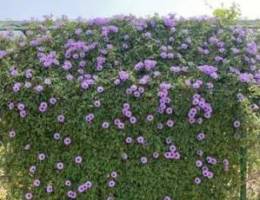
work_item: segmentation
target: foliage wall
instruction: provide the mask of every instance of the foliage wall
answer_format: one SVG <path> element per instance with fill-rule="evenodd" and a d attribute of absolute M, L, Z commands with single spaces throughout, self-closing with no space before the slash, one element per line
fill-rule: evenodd
<path fill-rule="evenodd" d="M 18 39 L 15 43 L 16 48 L 9 48 L 9 43 L 1 43 L 0 60 L 0 106 L 1 166 L 8 177 L 8 199 L 49 199 L 53 200 L 68 199 L 97 200 L 101 199 L 138 200 L 191 200 L 203 200 L 238 199 L 241 183 L 240 173 L 241 151 L 255 141 L 255 134 L 259 129 L 259 93 L 260 73 L 259 69 L 260 55 L 256 43 L 248 38 L 248 31 L 240 27 L 221 27 L 214 19 L 200 18 L 186 20 L 171 15 L 161 18 L 156 16 L 144 19 L 131 16 L 119 16 L 112 18 L 98 18 L 90 20 L 69 21 L 65 18 L 54 21 L 49 18 L 42 22 L 29 22 L 26 37 Z"/>

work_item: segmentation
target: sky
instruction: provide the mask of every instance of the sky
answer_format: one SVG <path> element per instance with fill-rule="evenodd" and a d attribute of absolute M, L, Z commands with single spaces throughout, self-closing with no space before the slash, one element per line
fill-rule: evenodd
<path fill-rule="evenodd" d="M 173 12 L 179 16 L 188 17 L 206 15 L 211 15 L 213 9 L 221 6 L 221 2 L 224 2 L 224 6 L 230 6 L 234 2 L 239 4 L 241 9 L 243 18 L 252 19 L 260 18 L 260 0 L 0 0 L 0 20 L 28 20 L 32 18 L 41 19 L 45 15 L 49 15 L 51 14 L 55 17 L 60 17 L 65 15 L 72 19 L 79 17 L 85 18 L 104 17 L 110 17 L 114 15 L 123 14 L 125 15 L 132 14 L 145 17 L 157 13 L 162 16 L 166 15 Z"/>

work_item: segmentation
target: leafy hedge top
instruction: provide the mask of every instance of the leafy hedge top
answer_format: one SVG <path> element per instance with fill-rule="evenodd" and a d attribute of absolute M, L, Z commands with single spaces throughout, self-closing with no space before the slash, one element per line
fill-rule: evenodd
<path fill-rule="evenodd" d="M 9 176 L 10 198 L 41 199 L 119 199 L 123 200 L 184 199 L 238 199 L 240 183 L 239 166 L 239 156 L 240 148 L 248 144 L 247 136 L 257 129 L 254 125 L 257 119 L 260 76 L 259 66 L 260 58 L 256 43 L 247 40 L 247 30 L 237 27 L 231 28 L 221 27 L 213 20 L 202 18 L 186 20 L 169 15 L 163 18 L 153 17 L 148 19 L 120 16 L 111 19 L 97 18 L 92 20 L 72 22 L 65 19 L 54 21 L 49 19 L 39 24 L 31 21 L 28 25 L 31 30 L 26 32 L 26 39 L 17 40 L 16 48 L 0 51 L 1 127 L 1 135 L 3 143 L 3 157 L 2 162 L 5 172 Z"/>

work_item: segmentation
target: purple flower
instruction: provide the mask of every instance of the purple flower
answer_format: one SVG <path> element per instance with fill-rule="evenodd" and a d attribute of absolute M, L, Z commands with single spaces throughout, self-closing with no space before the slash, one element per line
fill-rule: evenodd
<path fill-rule="evenodd" d="M 153 156 L 154 159 L 160 158 L 159 157 L 160 154 L 157 152 L 153 152 L 152 156 Z"/>
<path fill-rule="evenodd" d="M 173 127 L 175 123 L 174 120 L 168 119 L 166 123 L 167 126 L 169 127 Z"/>
<path fill-rule="evenodd" d="M 144 156 L 140 158 L 141 164 L 147 164 L 148 160 L 147 157 Z"/>
<path fill-rule="evenodd" d="M 48 68 L 52 66 L 53 65 L 58 65 L 59 63 L 59 61 L 57 59 L 56 52 L 53 51 L 48 54 L 42 53 L 43 52 L 38 53 L 38 57 L 40 62 L 42 63 L 45 68 Z"/>
<path fill-rule="evenodd" d="M 44 78 L 44 84 L 47 85 L 51 85 L 52 83 L 51 79 L 50 78 L 46 78 L 45 80 Z"/>
<path fill-rule="evenodd" d="M 179 160 L 181 156 L 179 152 L 170 152 L 173 154 L 173 158 L 176 160 Z"/>
<path fill-rule="evenodd" d="M 210 156 L 209 157 L 208 155 L 206 159 L 208 163 L 213 165 L 217 164 L 217 160 L 214 158 Z"/>
<path fill-rule="evenodd" d="M 45 102 L 41 102 L 38 108 L 40 112 L 46 112 L 48 107 L 48 104 Z"/>
<path fill-rule="evenodd" d="M 169 28 L 171 28 L 175 26 L 176 24 L 176 22 L 174 18 L 170 17 L 165 17 L 163 20 L 165 26 Z"/>
<path fill-rule="evenodd" d="M 238 92 L 237 97 L 239 102 L 243 101 L 245 98 L 245 96 L 243 94 L 239 93 Z"/>
<path fill-rule="evenodd" d="M 109 18 L 104 18 L 98 17 L 93 19 L 92 19 L 88 21 L 89 24 L 96 25 L 100 25 L 98 26 L 107 24 L 111 21 L 110 20 Z"/>
<path fill-rule="evenodd" d="M 76 36 L 77 35 L 80 35 L 82 33 L 82 29 L 81 28 L 77 28 L 75 31 Z"/>
<path fill-rule="evenodd" d="M 106 58 L 102 56 L 98 56 L 96 60 L 96 68 L 99 72 L 100 71 L 104 68 L 103 67 L 104 62 L 105 64 Z"/>
<path fill-rule="evenodd" d="M 62 170 L 64 168 L 64 164 L 62 162 L 58 162 L 57 164 L 56 162 L 56 167 L 58 170 Z"/>
<path fill-rule="evenodd" d="M 85 116 L 85 120 L 87 123 L 91 123 L 94 119 L 94 117 L 95 117 L 93 113 L 90 113 Z"/>
<path fill-rule="evenodd" d="M 61 138 L 60 133 L 57 132 L 53 134 L 53 137 L 55 140 L 59 140 Z"/>
<path fill-rule="evenodd" d="M 206 177 L 208 176 L 208 170 L 203 170 L 202 173 L 203 176 Z"/>
<path fill-rule="evenodd" d="M 58 122 L 63 123 L 64 123 L 65 119 L 65 117 L 62 113 L 61 115 L 58 115 L 57 118 Z"/>
<path fill-rule="evenodd" d="M 71 191 L 71 190 L 67 192 L 67 196 L 72 199 L 76 199 L 77 195 L 77 193 L 73 191 Z"/>
<path fill-rule="evenodd" d="M 25 77 L 28 79 L 32 78 L 33 74 L 32 76 L 32 69 L 26 69 L 25 72 Z"/>
<path fill-rule="evenodd" d="M 166 51 L 168 50 L 166 46 L 164 45 L 160 47 L 160 50 L 165 52 Z"/>
<path fill-rule="evenodd" d="M 213 172 L 209 171 L 207 173 L 208 180 L 209 179 L 213 178 L 214 174 Z"/>
<path fill-rule="evenodd" d="M 69 180 L 65 180 L 65 185 L 69 187 L 71 186 L 71 181 Z"/>
<path fill-rule="evenodd" d="M 162 199 L 165 200 L 172 200 L 172 199 L 170 196 L 166 196 Z"/>
<path fill-rule="evenodd" d="M 125 128 L 125 124 L 121 122 L 119 123 L 118 123 L 117 127 L 120 129 L 124 129 Z"/>
<path fill-rule="evenodd" d="M 32 87 L 32 83 L 31 82 L 27 82 L 27 80 L 24 85 L 26 89 L 27 88 L 31 88 Z"/>
<path fill-rule="evenodd" d="M 100 100 L 96 100 L 95 102 L 94 100 L 94 106 L 97 107 L 97 108 L 101 106 L 101 104 Z"/>
<path fill-rule="evenodd" d="M 10 69 L 10 75 L 14 77 L 16 77 L 18 74 L 17 68 L 14 66 L 13 65 Z"/>
<path fill-rule="evenodd" d="M 80 67 L 85 67 L 86 65 L 86 61 L 82 61 L 84 60 L 80 61 L 79 66 Z"/>
<path fill-rule="evenodd" d="M 252 55 L 256 55 L 257 53 L 257 44 L 255 42 L 251 42 L 247 44 L 246 48 L 246 52 Z"/>
<path fill-rule="evenodd" d="M 146 120 L 150 122 L 154 120 L 154 116 L 152 114 L 148 114 L 150 115 L 147 115 Z"/>
<path fill-rule="evenodd" d="M 84 79 L 81 83 L 82 84 L 80 84 L 82 89 L 88 89 L 89 88 L 89 84 L 87 80 Z"/>
<path fill-rule="evenodd" d="M 123 108 L 122 112 L 126 117 L 130 118 L 132 116 L 132 112 L 130 110 L 124 109 Z"/>
<path fill-rule="evenodd" d="M 35 179 L 33 182 L 33 186 L 35 187 L 39 187 L 41 183 L 39 179 Z"/>
<path fill-rule="evenodd" d="M 128 72 L 124 71 L 120 71 L 119 74 L 119 78 L 121 81 L 125 81 L 129 79 L 129 75 Z"/>
<path fill-rule="evenodd" d="M 44 153 L 39 153 L 38 155 L 38 159 L 41 161 L 45 160 L 46 156 Z"/>
<path fill-rule="evenodd" d="M 194 183 L 198 185 L 199 184 L 201 183 L 201 179 L 198 177 L 197 176 L 194 180 Z"/>
<path fill-rule="evenodd" d="M 31 167 L 30 165 L 29 172 L 33 174 L 36 172 L 37 167 L 35 165 L 32 165 Z"/>
<path fill-rule="evenodd" d="M 214 88 L 214 84 L 210 82 L 206 83 L 207 88 L 209 89 L 213 89 Z"/>
<path fill-rule="evenodd" d="M 229 161 L 226 159 L 224 159 L 223 162 L 224 165 L 229 165 Z"/>
<path fill-rule="evenodd" d="M 139 84 L 143 85 L 147 85 L 150 80 L 150 76 L 148 75 L 144 75 L 143 77 L 139 79 Z M 140 93 L 143 93 L 144 89 L 143 87 L 139 87 L 138 90 Z"/>
<path fill-rule="evenodd" d="M 97 92 L 100 93 L 101 93 L 105 90 L 104 89 L 102 86 L 98 86 L 97 88 Z"/>
<path fill-rule="evenodd" d="M 165 52 L 161 52 L 160 55 L 160 57 L 164 59 L 167 58 L 167 53 Z"/>
<path fill-rule="evenodd" d="M 131 124 L 135 124 L 137 121 L 136 117 L 132 116 L 129 118 L 129 120 Z"/>
<path fill-rule="evenodd" d="M 18 82 L 19 83 L 16 83 L 14 84 L 12 90 L 13 88 L 13 92 L 18 93 L 16 92 L 20 91 L 22 84 Z"/>
<path fill-rule="evenodd" d="M 135 65 L 134 69 L 135 67 L 135 70 L 139 71 L 140 70 L 144 67 L 144 66 L 143 62 L 139 62 Z"/>
<path fill-rule="evenodd" d="M 139 85 L 138 90 L 142 95 L 144 92 L 144 88 L 141 86 L 140 87 Z M 145 82 L 145 84 L 146 84 L 146 83 Z"/>
<path fill-rule="evenodd" d="M 168 136 L 165 140 L 165 143 L 169 145 L 170 144 L 172 143 L 172 139 L 169 137 Z"/>
<path fill-rule="evenodd" d="M 82 157 L 80 156 L 76 156 L 74 160 L 76 164 L 81 164 L 82 162 Z"/>
<path fill-rule="evenodd" d="M 91 181 L 86 181 L 84 185 L 85 185 L 87 189 L 88 189 L 92 188 L 92 184 L 93 185 Z"/>
<path fill-rule="evenodd" d="M 239 78 L 240 82 L 245 83 L 251 83 L 254 79 L 253 75 L 249 73 L 241 73 L 239 76 Z"/>
<path fill-rule="evenodd" d="M 7 55 L 7 52 L 4 50 L 0 50 L 0 59 L 1 59 Z"/>
<path fill-rule="evenodd" d="M 196 163 L 197 168 L 198 167 L 202 167 L 203 164 L 201 160 L 197 160 Z"/>
<path fill-rule="evenodd" d="M 182 71 L 180 67 L 178 66 L 172 66 L 171 68 L 170 66 L 170 71 L 174 73 L 178 73 Z"/>
<path fill-rule="evenodd" d="M 134 96 L 138 98 L 139 96 L 140 98 L 140 94 L 141 95 L 139 91 L 135 91 L 134 94 Z"/>
<path fill-rule="evenodd" d="M 120 79 L 115 79 L 114 82 L 115 85 L 119 85 L 120 83 Z"/>
<path fill-rule="evenodd" d="M 102 128 L 106 129 L 109 128 L 109 122 L 103 122 L 102 124 Z"/>
<path fill-rule="evenodd" d="M 72 81 L 74 78 L 72 74 L 68 74 L 67 73 L 66 78 L 68 81 Z"/>
<path fill-rule="evenodd" d="M 223 53 L 227 50 L 224 48 L 219 48 L 219 52 L 222 53 Z"/>
<path fill-rule="evenodd" d="M 66 60 L 63 65 L 62 68 L 67 71 L 68 70 L 72 68 L 72 65 L 70 61 L 68 60 Z"/>
<path fill-rule="evenodd" d="M 17 106 L 18 110 L 21 111 L 25 109 L 25 107 L 24 103 L 18 103 Z"/>
<path fill-rule="evenodd" d="M 199 150 L 196 151 L 197 155 L 202 156 L 203 156 L 204 151 L 203 153 L 203 151 L 199 149 Z"/>
<path fill-rule="evenodd" d="M 49 100 L 49 102 L 50 104 L 55 105 L 57 101 L 57 99 L 53 97 L 52 96 Z"/>
<path fill-rule="evenodd" d="M 83 185 L 78 186 L 78 192 L 81 193 L 85 191 L 85 185 L 81 184 Z"/>
<path fill-rule="evenodd" d="M 128 144 L 131 144 L 133 140 L 131 137 L 126 137 L 125 141 L 127 145 Z"/>
<path fill-rule="evenodd" d="M 201 133 L 198 133 L 197 138 L 197 140 L 201 141 L 205 139 L 205 135 L 202 131 Z"/>
<path fill-rule="evenodd" d="M 9 131 L 9 136 L 10 138 L 14 138 L 16 136 L 16 132 L 14 130 L 10 130 L 12 131 Z"/>
<path fill-rule="evenodd" d="M 21 118 L 25 118 L 27 116 L 27 112 L 24 110 L 23 110 L 19 112 L 19 114 Z"/>
<path fill-rule="evenodd" d="M 113 178 L 117 178 L 118 175 L 116 171 L 112 171 L 111 174 L 112 179 Z"/>
<path fill-rule="evenodd" d="M 237 54 L 241 51 L 239 49 L 235 48 L 231 48 L 231 49 L 234 54 Z"/>
<path fill-rule="evenodd" d="M 117 27 L 113 25 L 109 25 L 111 26 L 103 26 L 102 29 L 101 35 L 104 37 L 108 37 L 110 33 L 114 33 L 118 32 L 118 27 Z"/>
<path fill-rule="evenodd" d="M 217 56 L 213 59 L 217 62 L 221 62 L 225 59 L 224 58 L 220 56 Z"/>
<path fill-rule="evenodd" d="M 208 65 L 201 65 L 203 66 L 198 66 L 198 69 L 202 72 L 211 77 L 214 79 L 217 79 L 218 78 L 218 74 L 217 73 L 218 69 L 215 67 Z"/>
<path fill-rule="evenodd" d="M 173 145 L 170 145 L 169 149 L 171 152 L 175 152 L 177 148 L 176 147 L 176 146 L 172 144 Z"/>
<path fill-rule="evenodd" d="M 11 102 L 7 104 L 9 105 L 8 106 L 9 110 L 13 110 L 15 106 L 16 105 L 12 102 Z"/>
<path fill-rule="evenodd" d="M 173 59 L 174 58 L 174 54 L 172 53 L 168 53 L 167 56 L 168 59 Z"/>
<path fill-rule="evenodd" d="M 144 66 L 147 71 L 150 71 L 151 70 L 156 66 L 157 62 L 155 60 L 147 59 L 145 60 L 144 61 Z"/>
<path fill-rule="evenodd" d="M 144 144 L 145 140 L 143 136 L 138 136 L 136 139 L 138 144 Z"/>
<path fill-rule="evenodd" d="M 188 47 L 188 45 L 186 43 L 182 43 L 180 47 L 182 49 L 187 49 Z"/>
<path fill-rule="evenodd" d="M 112 188 L 115 187 L 116 183 L 114 180 L 109 180 L 108 183 L 108 187 Z"/>
<path fill-rule="evenodd" d="M 145 34 L 144 32 L 144 37 L 149 39 L 149 38 L 153 37 L 152 36 L 151 32 L 146 32 Z"/>
<path fill-rule="evenodd" d="M 25 199 L 27 200 L 31 200 L 33 198 L 33 194 L 30 192 L 29 192 L 25 194 Z"/>
<path fill-rule="evenodd" d="M 64 143 L 66 146 L 70 145 L 72 141 L 70 137 L 65 137 L 64 139 Z"/>
<path fill-rule="evenodd" d="M 233 122 L 233 125 L 235 128 L 239 128 L 240 126 L 240 121 L 237 120 Z"/>
<path fill-rule="evenodd" d="M 129 108 L 130 110 L 130 104 L 128 103 L 124 103 L 123 106 L 123 108 L 128 110 Z"/>
<path fill-rule="evenodd" d="M 172 159 L 172 155 L 171 152 L 165 152 L 164 155 L 165 158 L 168 159 Z"/>
<path fill-rule="evenodd" d="M 43 91 L 43 89 L 44 89 L 42 85 L 38 85 L 34 87 L 34 90 L 39 93 Z"/>
<path fill-rule="evenodd" d="M 53 191 L 53 186 L 51 185 L 47 185 L 46 190 L 47 193 L 52 193 Z"/>

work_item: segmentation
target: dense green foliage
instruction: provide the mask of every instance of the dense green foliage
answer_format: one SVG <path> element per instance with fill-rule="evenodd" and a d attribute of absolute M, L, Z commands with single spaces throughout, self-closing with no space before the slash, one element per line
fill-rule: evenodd
<path fill-rule="evenodd" d="M 27 25 L 33 30 L 26 33 L 26 39 L 17 41 L 17 48 L 8 51 L 0 60 L 0 132 L 3 154 L 1 163 L 8 178 L 9 199 L 30 199 L 31 194 L 35 200 L 49 199 L 54 200 L 68 199 L 68 191 L 77 192 L 77 199 L 88 200 L 110 199 L 127 200 L 192 200 L 211 200 L 238 199 L 241 184 L 240 173 L 240 153 L 242 149 L 254 143 L 259 121 L 259 66 L 260 58 L 254 44 L 246 39 L 247 31 L 240 28 L 221 28 L 212 20 L 201 19 L 177 20 L 172 16 L 162 19 L 155 17 L 148 19 L 139 19 L 121 16 L 113 19 L 99 19 L 92 21 L 71 22 L 65 19 L 56 21 L 46 20 L 40 24 L 32 22 Z M 207 104 L 205 110 L 213 110 L 205 116 L 202 108 L 193 103 L 195 94 L 199 94 Z M 168 158 L 165 154 L 173 143 L 177 149 L 174 159 Z M 83 192 L 78 192 L 78 187 L 87 181 L 91 181 L 92 187 Z M 200 167 L 195 165 L 198 160 L 202 162 L 212 176 L 203 175 Z M 188 115 L 192 107 L 198 110 L 195 119 Z M 136 85 L 141 90 L 139 94 L 129 92 L 128 87 L 134 91 Z M 64 139 L 69 137 L 72 141 L 70 145 L 64 145 Z M 75 163 L 76 156 L 81 156 L 83 162 Z M 198 133 L 204 133 L 205 138 L 198 139 Z M 57 163 L 63 163 L 64 169 L 58 169 Z M 65 186 L 65 180 L 71 180 L 71 186 Z M 36 166 L 36 172 L 30 171 L 30 166 Z M 111 177 L 110 172 L 117 172 L 117 177 Z M 196 176 L 202 183 L 194 183 Z M 35 186 L 35 180 L 40 180 L 39 186 Z M 108 187 L 115 180 L 116 185 Z M 64 123 L 61 116 L 65 117 Z"/>

